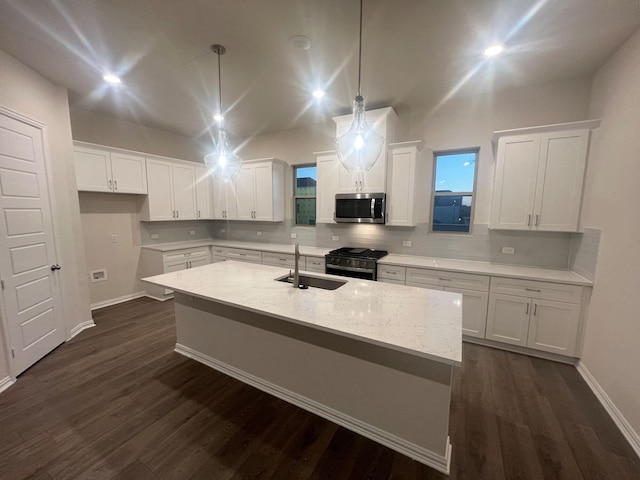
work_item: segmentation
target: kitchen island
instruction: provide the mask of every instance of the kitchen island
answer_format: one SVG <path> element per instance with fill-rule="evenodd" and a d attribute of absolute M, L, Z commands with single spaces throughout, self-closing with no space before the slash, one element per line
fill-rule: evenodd
<path fill-rule="evenodd" d="M 443 472 L 448 472 L 451 455 L 448 427 L 452 369 L 461 364 L 462 349 L 461 336 L 462 299 L 460 294 L 317 274 L 313 275 L 347 282 L 336 290 L 313 288 L 302 290 L 276 280 L 289 272 L 279 267 L 227 261 L 142 279 L 147 282 L 174 290 L 177 339 L 175 351 L 361 434 Z"/>

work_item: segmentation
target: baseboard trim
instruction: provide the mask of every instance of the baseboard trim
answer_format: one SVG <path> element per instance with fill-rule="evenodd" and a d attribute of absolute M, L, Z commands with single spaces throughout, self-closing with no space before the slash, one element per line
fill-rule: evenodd
<path fill-rule="evenodd" d="M 93 320 L 93 319 L 80 323 L 71 329 L 69 338 L 66 340 L 68 341 L 70 340 L 86 329 L 91 328 L 96 326 Z"/>
<path fill-rule="evenodd" d="M 169 300 L 174 298 L 173 294 L 167 297 L 159 297 L 145 293 L 144 296 L 148 298 L 150 298 L 154 300 L 163 302 L 164 301 Z"/>
<path fill-rule="evenodd" d="M 9 376 L 6 377 L 0 380 L 0 393 L 1 393 L 7 389 L 15 383 L 17 383 L 15 379 Z"/>
<path fill-rule="evenodd" d="M 463 336 L 463 341 L 466 342 L 503 350 L 549 360 L 572 365 L 577 365 L 579 359 L 572 357 L 567 357 L 549 352 L 546 352 L 504 343 L 492 341 L 490 340 L 467 336 Z"/>
<path fill-rule="evenodd" d="M 132 294 L 126 295 L 119 297 L 100 302 L 95 303 L 90 305 L 90 309 L 91 311 L 109 306 L 115 305 L 121 303 L 140 298 L 146 295 L 146 292 L 142 291 L 143 292 L 139 292 Z"/>
<path fill-rule="evenodd" d="M 176 344 L 174 351 L 247 384 L 335 423 L 403 454 L 413 459 L 431 467 L 445 474 L 449 474 L 452 448 L 448 437 L 445 457 L 440 455 L 359 420 L 306 397 L 254 376 L 220 361 L 180 344 Z"/>
<path fill-rule="evenodd" d="M 582 361 L 579 361 L 576 367 L 578 371 L 598 399 L 635 452 L 638 457 L 640 457 L 640 436 L 626 419 L 614 403 L 587 368 Z"/>

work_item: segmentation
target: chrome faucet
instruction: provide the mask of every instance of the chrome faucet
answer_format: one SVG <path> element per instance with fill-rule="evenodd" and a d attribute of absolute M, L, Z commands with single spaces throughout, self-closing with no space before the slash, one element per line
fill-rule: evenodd
<path fill-rule="evenodd" d="M 300 256 L 299 249 L 299 245 L 297 242 L 295 245 L 295 261 L 294 268 L 293 287 L 295 288 L 299 288 L 300 281 L 299 280 L 299 260 Z"/>

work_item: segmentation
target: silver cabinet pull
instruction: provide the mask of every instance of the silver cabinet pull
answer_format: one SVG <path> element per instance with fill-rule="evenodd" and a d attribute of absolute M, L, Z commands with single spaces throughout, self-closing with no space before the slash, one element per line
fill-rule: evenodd
<path fill-rule="evenodd" d="M 444 281 L 451 281 L 451 279 L 449 278 L 445 278 L 439 277 L 439 280 Z"/>
<path fill-rule="evenodd" d="M 202 217 L 201 216 L 200 210 L 198 210 L 197 213 L 198 218 Z"/>
<path fill-rule="evenodd" d="M 112 184 L 112 180 L 108 180 L 108 188 L 109 190 L 113 190 Z"/>
<path fill-rule="evenodd" d="M 538 226 L 539 224 L 539 214 L 536 214 L 535 226 Z"/>
<path fill-rule="evenodd" d="M 529 313 L 529 303 L 527 303 L 526 306 L 526 310 L 525 315 L 528 315 Z"/>
<path fill-rule="evenodd" d="M 117 190 L 118 188 L 117 184 L 117 180 L 114 180 L 114 190 Z"/>
<path fill-rule="evenodd" d="M 179 212 L 180 211 L 176 210 L 176 218 L 179 218 Z"/>
<path fill-rule="evenodd" d="M 175 210 L 172 210 L 172 218 L 175 218 Z"/>
<path fill-rule="evenodd" d="M 528 220 L 527 225 L 530 226 L 531 224 L 531 214 L 528 215 Z"/>
<path fill-rule="evenodd" d="M 534 309 L 533 314 L 534 316 L 537 315 L 537 303 L 534 304 Z"/>
<path fill-rule="evenodd" d="M 526 292 L 527 291 L 536 292 L 540 293 L 541 291 L 541 289 L 537 289 L 525 287 Z"/>

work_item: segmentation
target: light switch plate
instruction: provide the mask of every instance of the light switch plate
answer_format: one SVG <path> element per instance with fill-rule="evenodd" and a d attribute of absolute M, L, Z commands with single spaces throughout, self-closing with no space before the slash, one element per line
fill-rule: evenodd
<path fill-rule="evenodd" d="M 220 229 L 220 233 L 225 233 L 226 231 L 226 229 Z"/>
<path fill-rule="evenodd" d="M 151 234 L 151 239 L 158 239 L 159 237 L 160 236 L 156 233 L 152 233 L 154 234 Z"/>
<path fill-rule="evenodd" d="M 114 243 L 118 243 L 118 236 L 116 234 L 112 234 L 111 237 L 111 242 Z"/>
<path fill-rule="evenodd" d="M 412 245 L 412 241 L 408 240 L 406 240 L 402 242 L 402 245 L 405 247 L 411 247 Z"/>
<path fill-rule="evenodd" d="M 190 230 L 189 233 L 190 236 L 194 236 L 196 235 L 196 231 L 194 230 Z"/>
<path fill-rule="evenodd" d="M 515 248 L 513 247 L 502 247 L 502 254 L 515 254 Z"/>
<path fill-rule="evenodd" d="M 333 237 L 332 235 L 332 240 L 335 241 L 339 241 L 339 237 L 338 235 L 334 235 Z"/>
<path fill-rule="evenodd" d="M 290 238 L 294 239 L 297 238 L 297 233 L 291 233 L 290 236 Z"/>

